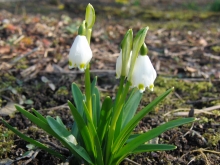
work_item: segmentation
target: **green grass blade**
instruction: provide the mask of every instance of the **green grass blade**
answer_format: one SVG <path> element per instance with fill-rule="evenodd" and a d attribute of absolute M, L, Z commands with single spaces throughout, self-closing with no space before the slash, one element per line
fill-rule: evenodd
<path fill-rule="evenodd" d="M 135 154 L 138 153 L 148 152 L 155 151 L 161 151 L 172 150 L 178 148 L 174 145 L 164 144 L 143 144 L 134 149 L 131 153 Z"/>
<path fill-rule="evenodd" d="M 43 144 L 31 138 L 30 138 L 23 134 L 19 131 L 11 126 L 5 121 L 2 119 L 3 122 L 7 127 L 9 129 L 19 136 L 19 137 L 28 142 L 35 145 L 36 146 L 42 149 L 55 156 L 63 160 L 67 159 L 66 158 L 66 157 L 59 153 L 47 147 Z"/>
<path fill-rule="evenodd" d="M 56 132 L 57 135 L 61 138 L 68 144 L 70 149 L 71 149 L 71 152 L 75 155 L 77 155 L 84 159 L 85 161 L 91 164 L 95 164 L 91 161 L 91 159 L 85 149 L 78 145 L 75 145 L 73 141 L 74 136 L 68 131 L 67 130 L 63 128 L 63 126 L 59 124 L 56 120 L 49 116 L 47 116 L 47 121 L 52 129 L 53 129 L 55 133 Z"/>
<path fill-rule="evenodd" d="M 121 148 L 122 148 L 125 143 L 129 137 L 131 133 L 135 127 L 146 114 L 148 113 L 161 101 L 169 94 L 173 91 L 173 88 L 171 88 L 155 99 L 149 104 L 133 117 L 128 123 L 118 136 L 117 139 L 116 139 L 112 150 L 113 154 Z"/>
<path fill-rule="evenodd" d="M 146 142 L 158 136 L 162 133 L 170 129 L 187 123 L 192 122 L 196 119 L 192 118 L 182 118 L 180 119 L 174 120 L 166 123 L 155 128 L 145 133 L 140 135 L 133 140 L 128 143 L 118 151 L 114 158 L 118 163 L 122 161 L 127 155 L 140 145 L 141 145 Z"/>

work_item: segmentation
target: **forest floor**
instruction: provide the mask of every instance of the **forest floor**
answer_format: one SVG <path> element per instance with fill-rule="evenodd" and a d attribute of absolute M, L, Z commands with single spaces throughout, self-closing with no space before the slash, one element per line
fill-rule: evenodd
<path fill-rule="evenodd" d="M 181 117 L 186 117 L 194 110 L 194 115 L 198 120 L 192 124 L 185 125 L 168 131 L 159 136 L 154 143 L 167 143 L 176 145 L 177 149 L 166 152 L 152 152 L 129 156 L 129 159 L 143 165 L 188 165 L 216 165 L 220 163 L 220 33 L 219 12 L 210 11 L 210 1 L 186 1 L 182 4 L 177 1 L 168 2 L 164 0 L 156 2 L 147 1 L 143 4 L 138 1 L 125 5 L 106 2 L 93 1 L 97 16 L 91 40 L 91 46 L 93 53 L 91 64 L 91 79 L 98 75 L 98 85 L 102 98 L 107 95 L 113 97 L 119 83 L 115 78 L 115 65 L 119 52 L 119 46 L 124 35 L 129 28 L 133 29 L 135 35 L 137 31 L 148 25 L 149 29 L 146 39 L 146 43 L 149 49 L 149 55 L 158 75 L 153 92 L 145 91 L 144 96 L 141 102 L 140 109 L 169 88 L 174 87 L 175 91 L 171 94 L 161 103 L 155 107 L 153 111 L 142 120 L 134 131 L 143 132 L 155 127 L 166 121 Z M 86 3 L 61 2 L 64 4 L 52 4 L 47 1 L 40 2 L 32 1 L 26 2 L 21 1 L 17 2 L 0 2 L 0 116 L 23 133 L 35 139 L 42 140 L 50 146 L 51 138 L 16 111 L 13 104 L 19 104 L 27 110 L 34 108 L 44 115 L 60 116 L 66 126 L 70 128 L 73 122 L 66 100 L 72 100 L 71 83 L 76 82 L 83 91 L 84 74 L 77 70 L 68 70 L 68 56 L 69 50 L 77 33 L 77 29 L 84 17 Z M 7 129 L 0 120 L 0 165 L 11 164 L 50 165 L 61 164 L 61 161 L 42 150 L 30 147 L 30 145 Z M 133 164 L 126 160 L 122 164 Z"/>

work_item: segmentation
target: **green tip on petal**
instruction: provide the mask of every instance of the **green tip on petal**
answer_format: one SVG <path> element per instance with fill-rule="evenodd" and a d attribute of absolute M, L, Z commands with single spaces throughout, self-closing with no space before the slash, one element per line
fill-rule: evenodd
<path fill-rule="evenodd" d="M 83 21 L 83 22 L 80 26 L 78 30 L 78 35 L 82 35 L 86 36 L 86 32 L 85 21 Z"/>
<path fill-rule="evenodd" d="M 150 90 L 153 91 L 154 85 L 155 84 L 151 84 L 149 87 Z"/>
<path fill-rule="evenodd" d="M 140 55 L 147 55 L 148 53 L 148 49 L 145 43 L 143 43 L 143 45 L 141 47 L 140 51 Z"/>
<path fill-rule="evenodd" d="M 81 64 L 80 64 L 79 68 L 82 69 L 83 69 L 85 68 L 85 64 L 83 63 Z"/>
<path fill-rule="evenodd" d="M 145 88 L 143 84 L 139 84 L 138 87 L 138 89 L 141 91 L 139 92 L 143 92 L 145 89 Z"/>
<path fill-rule="evenodd" d="M 73 66 L 72 62 L 69 60 L 68 62 L 69 66 Z"/>
<path fill-rule="evenodd" d="M 93 26 L 95 22 L 95 11 L 92 5 L 89 3 L 86 8 L 86 10 L 85 19 L 87 24 L 86 24 L 88 29 L 91 29 Z"/>

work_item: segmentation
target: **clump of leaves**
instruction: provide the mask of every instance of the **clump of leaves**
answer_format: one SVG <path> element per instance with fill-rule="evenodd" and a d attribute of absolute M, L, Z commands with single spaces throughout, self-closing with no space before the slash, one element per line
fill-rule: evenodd
<path fill-rule="evenodd" d="M 0 126 L 0 158 L 2 158 L 10 151 L 12 146 L 14 142 L 13 137 L 14 139 L 14 133 L 10 130 L 7 129 L 7 128 Z"/>

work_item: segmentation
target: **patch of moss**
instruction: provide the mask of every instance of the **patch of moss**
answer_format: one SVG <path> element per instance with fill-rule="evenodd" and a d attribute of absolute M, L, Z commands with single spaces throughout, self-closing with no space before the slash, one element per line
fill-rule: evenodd
<path fill-rule="evenodd" d="M 69 92 L 65 86 L 63 86 L 61 87 L 57 90 L 55 94 L 58 95 L 68 95 Z"/>
<path fill-rule="evenodd" d="M 213 94 L 214 87 L 212 83 L 210 82 L 189 82 L 178 79 L 172 78 L 168 78 L 160 77 L 160 76 L 156 79 L 155 83 L 155 87 L 153 92 L 146 91 L 142 99 L 142 103 L 145 105 L 147 104 L 155 98 L 159 96 L 164 93 L 167 89 L 174 87 L 174 92 L 173 92 L 169 95 L 156 107 L 155 106 L 155 111 L 158 111 L 158 109 L 175 109 L 180 107 L 184 108 L 188 108 L 191 106 L 187 104 L 184 103 L 187 101 L 193 101 L 198 100 L 207 95 L 212 95 L 214 98 L 215 94 L 214 92 Z"/>
<path fill-rule="evenodd" d="M 2 158 L 6 156 L 7 156 L 8 152 L 9 153 L 14 142 L 14 133 L 6 128 L 0 125 L 0 158 Z"/>
<path fill-rule="evenodd" d="M 220 46 L 212 46 L 211 48 L 214 52 L 219 53 L 220 53 Z"/>
<path fill-rule="evenodd" d="M 20 61 L 16 63 L 15 68 L 18 69 L 24 69 L 28 68 L 27 61 L 27 59 L 25 58 L 20 59 L 22 60 L 18 60 Z"/>
<path fill-rule="evenodd" d="M 220 138 L 220 133 L 212 134 L 214 133 L 206 133 L 202 135 L 204 136 L 203 137 L 207 139 L 208 143 L 208 145 L 215 146 L 217 146 L 219 144 Z"/>

